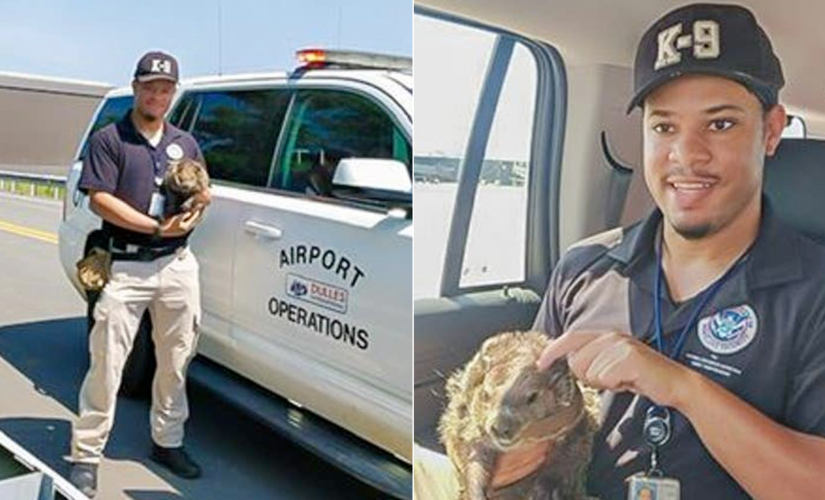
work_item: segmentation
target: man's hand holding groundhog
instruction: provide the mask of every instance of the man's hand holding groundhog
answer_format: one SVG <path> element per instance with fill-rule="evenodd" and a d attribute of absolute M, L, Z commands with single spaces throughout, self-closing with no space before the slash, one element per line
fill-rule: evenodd
<path fill-rule="evenodd" d="M 189 232 L 200 222 L 203 213 L 203 209 L 199 208 L 197 209 L 176 214 L 166 219 L 160 223 L 160 235 L 163 237 L 176 237 L 185 235 Z"/>
<path fill-rule="evenodd" d="M 545 441 L 515 450 L 506 452 L 501 454 L 495 464 L 490 482 L 492 488 L 500 488 L 516 482 L 534 472 L 544 462 L 546 458 L 552 451 L 553 441 Z"/>
<path fill-rule="evenodd" d="M 193 202 L 189 210 L 171 216 L 161 222 L 160 227 L 160 234 L 164 237 L 175 237 L 184 235 L 194 229 L 200 222 L 207 207 L 211 202 L 211 196 L 210 189 L 208 188 L 199 192 L 192 196 Z"/>
<path fill-rule="evenodd" d="M 192 207 L 194 209 L 201 208 L 205 208 L 212 202 L 211 189 L 207 188 L 196 193 L 192 196 L 193 200 Z"/>
<path fill-rule="evenodd" d="M 212 200 L 211 189 L 208 186 L 192 195 L 187 202 L 188 209 L 165 219 L 161 224 L 161 234 L 164 236 L 180 236 L 186 234 L 199 224 L 203 217 L 204 212 Z"/>

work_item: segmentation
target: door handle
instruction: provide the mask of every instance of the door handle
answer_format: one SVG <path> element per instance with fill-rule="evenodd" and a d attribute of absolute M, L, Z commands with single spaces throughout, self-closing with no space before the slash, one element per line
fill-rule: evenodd
<path fill-rule="evenodd" d="M 245 230 L 247 233 L 269 239 L 280 239 L 282 236 L 282 232 L 279 228 L 267 225 L 252 221 L 245 221 Z"/>

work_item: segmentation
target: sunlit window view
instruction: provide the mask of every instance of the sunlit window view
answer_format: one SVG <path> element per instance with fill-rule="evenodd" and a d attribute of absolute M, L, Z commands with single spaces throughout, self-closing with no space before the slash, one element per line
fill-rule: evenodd
<path fill-rule="evenodd" d="M 474 121 L 478 114 L 481 88 L 498 35 L 492 32 L 428 17 L 417 15 L 415 21 L 418 86 L 416 100 L 416 142 L 414 164 L 414 194 L 420 219 L 427 221 L 427 226 L 419 226 L 415 240 L 415 298 L 438 297 L 457 186 Z M 526 47 L 517 43 L 506 65 L 506 74 L 481 159 L 481 169 L 461 270 L 460 287 L 466 287 L 520 281 L 524 276 L 524 246 L 528 172 L 536 80 L 535 59 Z M 442 50 L 448 42 L 451 50 Z"/>

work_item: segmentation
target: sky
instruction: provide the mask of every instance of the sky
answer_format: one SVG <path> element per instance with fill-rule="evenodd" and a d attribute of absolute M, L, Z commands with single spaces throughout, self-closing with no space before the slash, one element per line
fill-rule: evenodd
<path fill-rule="evenodd" d="M 0 0 L 0 71 L 101 82 L 119 86 L 129 84 L 137 61 L 142 54 L 150 50 L 165 50 L 179 59 L 182 77 L 248 72 L 289 70 L 295 66 L 294 51 L 300 48 L 316 46 L 370 51 L 412 56 L 412 0 L 149 0 L 137 1 L 107 0 Z"/>

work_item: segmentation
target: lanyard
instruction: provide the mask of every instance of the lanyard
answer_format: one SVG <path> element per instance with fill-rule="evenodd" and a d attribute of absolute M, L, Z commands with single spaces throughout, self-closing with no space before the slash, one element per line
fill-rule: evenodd
<path fill-rule="evenodd" d="M 149 153 L 152 160 L 153 168 L 155 189 L 159 188 L 162 181 L 162 176 L 164 169 L 163 159 L 164 157 L 163 152 L 159 148 L 162 142 L 158 144 L 158 147 L 153 147 L 147 142 L 146 146 L 149 150 Z"/>
<path fill-rule="evenodd" d="M 666 352 L 663 345 L 663 336 L 661 316 L 662 260 L 662 252 L 663 236 L 656 251 L 656 271 L 653 296 L 654 324 L 654 338 L 658 352 L 676 361 L 680 355 L 688 333 L 692 328 L 701 312 L 722 286 L 734 273 L 738 268 L 747 252 L 741 257 L 715 282 L 701 294 L 698 304 L 694 308 L 686 324 L 677 337 L 676 343 L 670 353 Z M 648 445 L 652 447 L 651 462 L 651 468 L 648 474 L 653 476 L 662 474 L 658 467 L 657 454 L 657 449 L 669 440 L 671 433 L 671 417 L 669 408 L 654 404 L 647 409 L 643 429 L 643 436 Z"/>
<path fill-rule="evenodd" d="M 748 252 L 744 253 L 723 275 L 706 290 L 702 292 L 700 301 L 693 310 L 687 323 L 679 334 L 675 345 L 670 354 L 666 353 L 663 344 L 663 336 L 661 316 L 662 259 L 662 252 L 663 236 L 656 253 L 656 271 L 653 296 L 654 322 L 654 337 L 658 351 L 672 359 L 678 359 L 688 334 L 701 312 L 727 280 L 733 275 Z"/>

